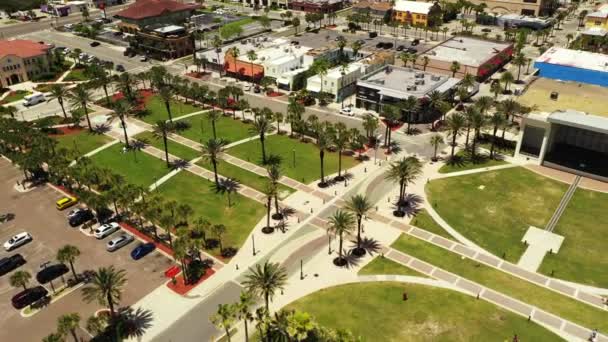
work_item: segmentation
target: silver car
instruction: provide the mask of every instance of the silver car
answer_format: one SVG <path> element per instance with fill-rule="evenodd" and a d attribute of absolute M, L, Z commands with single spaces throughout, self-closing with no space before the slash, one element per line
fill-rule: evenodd
<path fill-rule="evenodd" d="M 127 234 L 123 234 L 109 241 L 106 246 L 107 251 L 112 252 L 128 244 L 134 240 L 134 236 Z"/>

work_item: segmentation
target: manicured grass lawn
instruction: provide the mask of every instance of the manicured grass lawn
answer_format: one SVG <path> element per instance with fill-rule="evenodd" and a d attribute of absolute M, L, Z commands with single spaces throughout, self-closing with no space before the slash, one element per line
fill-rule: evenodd
<path fill-rule="evenodd" d="M 64 81 L 84 81 L 88 80 L 88 77 L 84 75 L 84 73 L 85 69 L 75 68 L 69 72 L 63 80 Z"/>
<path fill-rule="evenodd" d="M 563 318 L 579 324 L 588 328 L 597 328 L 601 331 L 606 331 L 608 327 L 608 311 L 598 309 L 574 299 L 561 295 L 551 290 L 543 288 L 501 271 L 460 256 L 444 249 L 410 236 L 403 235 L 391 246 L 397 249 L 415 257 L 492 289 L 540 308 Z"/>
<path fill-rule="evenodd" d="M 169 119 L 169 117 L 164 103 L 159 95 L 154 95 L 145 99 L 145 107 L 147 111 L 146 114 L 141 116 L 140 119 L 148 123 L 153 124 L 161 120 L 165 121 Z M 181 101 L 173 100 L 170 103 L 171 114 L 174 119 L 184 115 L 203 110 L 203 109 Z"/>
<path fill-rule="evenodd" d="M 320 179 L 320 162 L 318 150 L 314 144 L 310 143 L 304 143 L 286 136 L 274 135 L 266 137 L 266 151 L 267 155 L 273 154 L 279 156 L 282 160 L 282 167 L 285 174 L 289 177 L 295 180 L 306 184 L 318 179 Z M 241 159 L 262 165 L 261 144 L 259 140 L 255 140 L 242 144 L 229 149 L 228 153 Z M 326 152 L 324 160 L 325 168 L 325 176 L 338 172 L 338 153 Z M 354 158 L 347 156 L 342 156 L 342 170 L 353 167 L 358 163 Z M 293 152 L 295 149 L 295 168 L 293 162 Z"/>
<path fill-rule="evenodd" d="M 505 259 L 516 263 L 526 248 L 521 240 L 530 226 L 544 228 L 568 187 L 564 184 L 536 174 L 522 167 L 506 169 L 434 180 L 426 186 L 426 192 L 433 207 L 447 223 L 474 242 L 498 256 L 505 254 Z"/>
<path fill-rule="evenodd" d="M 411 276 L 426 277 L 426 276 L 416 271 L 398 263 L 383 257 L 380 256 L 376 257 L 369 263 L 359 270 L 358 275 L 402 275 Z"/>
<path fill-rule="evenodd" d="M 124 177 L 126 181 L 132 184 L 147 187 L 165 175 L 170 172 L 164 161 L 148 154 L 142 151 L 130 151 L 126 153 L 122 152 L 124 144 L 116 144 L 92 156 L 91 160 L 99 166 L 111 169 L 114 172 Z"/>
<path fill-rule="evenodd" d="M 608 240 L 608 194 L 585 190 L 578 188 L 553 232 L 565 237 L 558 254 L 547 254 L 540 268 L 540 272 L 551 275 L 551 271 L 555 271 L 554 276 L 558 278 L 604 288 L 608 288 L 608 256 L 606 252 L 606 244 Z"/>
<path fill-rule="evenodd" d="M 176 156 L 181 159 L 187 160 L 191 160 L 199 157 L 201 153 L 189 147 L 184 145 L 168 139 L 168 150 L 169 154 Z M 155 137 L 152 132 L 144 132 L 132 137 L 157 148 L 164 151 L 164 146 L 163 139 Z"/>
<path fill-rule="evenodd" d="M 455 162 L 447 162 L 439 169 L 439 173 L 448 173 L 452 172 L 469 170 L 474 169 L 494 166 L 507 164 L 507 162 L 503 160 L 491 159 L 484 153 L 480 152 L 476 153 L 475 159 L 471 158 L 471 153 L 460 151 L 456 153 Z"/>
<path fill-rule="evenodd" d="M 240 248 L 252 229 L 265 214 L 265 209 L 262 204 L 238 194 L 231 194 L 232 200 L 232 206 L 228 207 L 227 195 L 216 192 L 213 182 L 204 179 L 187 171 L 182 171 L 161 185 L 158 190 L 163 197 L 169 200 L 174 200 L 180 203 L 189 203 L 194 210 L 194 218 L 203 217 L 213 224 L 224 224 L 227 229 L 222 241 L 224 247 L 231 247 Z M 212 233 L 209 237 L 215 237 Z M 213 252 L 219 253 L 219 249 Z"/>
<path fill-rule="evenodd" d="M 556 341 L 561 339 L 539 325 L 529 323 L 525 318 L 499 308 L 494 305 L 454 291 L 421 285 L 391 282 L 353 284 L 338 286 L 321 290 L 298 300 L 286 308 L 296 309 L 310 313 L 320 325 L 335 329 L 347 329 L 365 341 L 511 341 L 515 332 L 521 341 Z M 408 295 L 408 301 L 402 301 L 402 295 L 406 291 Z"/>
<path fill-rule="evenodd" d="M 26 96 L 31 94 L 31 92 L 23 90 L 18 90 L 12 92 L 1 101 L 4 103 L 9 103 L 21 100 L 22 99 Z"/>
<path fill-rule="evenodd" d="M 95 149 L 102 146 L 112 140 L 107 135 L 91 133 L 87 130 L 82 130 L 81 132 L 65 135 L 53 136 L 58 142 L 56 149 L 57 150 L 64 148 L 78 153 L 78 155 L 83 155 L 94 150 Z"/>
<path fill-rule="evenodd" d="M 242 184 L 262 192 L 265 186 L 268 182 L 268 178 L 249 171 L 225 161 L 221 161 L 218 164 L 218 173 L 223 176 L 237 179 Z M 281 184 L 279 184 L 279 198 L 285 198 L 296 190 Z M 203 159 L 196 163 L 210 171 L 213 171 L 213 167 L 210 161 Z"/>
<path fill-rule="evenodd" d="M 221 115 L 219 119 L 216 122 L 216 129 L 217 137 L 226 140 L 230 143 L 245 139 L 256 134 L 248 132 L 252 125 Z M 179 134 L 191 140 L 204 143 L 213 137 L 212 125 L 206 113 L 204 114 L 195 116 L 181 120 L 190 124 L 190 128 L 180 133 Z"/>
<path fill-rule="evenodd" d="M 453 239 L 453 237 L 444 230 L 430 215 L 425 209 L 421 209 L 411 221 L 411 225 L 428 231 L 448 239 Z"/>

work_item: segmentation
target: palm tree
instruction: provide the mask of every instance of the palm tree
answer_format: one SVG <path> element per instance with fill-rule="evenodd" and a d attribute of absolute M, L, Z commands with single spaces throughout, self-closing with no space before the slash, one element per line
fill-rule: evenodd
<path fill-rule="evenodd" d="M 521 72 L 521 68 L 526 65 L 527 61 L 527 59 L 523 53 L 518 53 L 512 61 L 512 64 L 517 66 L 518 67 L 518 71 L 517 75 L 516 82 L 519 82 L 520 80 Z"/>
<path fill-rule="evenodd" d="M 42 339 L 42 342 L 65 342 L 65 339 L 58 333 L 51 333 Z"/>
<path fill-rule="evenodd" d="M 356 215 L 357 219 L 357 248 L 352 252 L 360 256 L 365 254 L 365 249 L 361 248 L 361 234 L 362 222 L 363 218 L 373 207 L 373 205 L 368 199 L 365 195 L 358 194 L 351 197 L 346 203 L 345 207 Z"/>
<path fill-rule="evenodd" d="M 471 126 L 474 130 L 474 134 L 472 142 L 471 151 L 471 159 L 475 159 L 476 147 L 477 139 L 482 128 L 485 126 L 486 122 L 486 117 L 480 113 L 476 112 L 471 119 Z"/>
<path fill-rule="evenodd" d="M 168 86 L 162 86 L 159 91 L 159 95 L 165 105 L 165 106 L 169 119 L 170 122 L 174 122 L 173 121 L 171 110 L 171 101 L 174 94 L 173 90 Z"/>
<path fill-rule="evenodd" d="M 453 61 L 450 66 L 450 70 L 452 73 L 452 77 L 455 77 L 456 73 L 460 70 L 461 66 L 461 64 L 457 61 Z"/>
<path fill-rule="evenodd" d="M 319 94 L 323 93 L 323 82 L 324 78 L 327 74 L 330 68 L 330 63 L 326 58 L 322 57 L 315 60 L 314 61 L 311 67 L 311 69 L 319 75 L 321 83 Z"/>
<path fill-rule="evenodd" d="M 478 106 L 470 106 L 464 109 L 466 110 L 463 113 L 466 131 L 465 144 L 465 149 L 468 149 L 469 145 L 470 132 L 472 124 L 473 118 L 473 116 L 480 112 Z"/>
<path fill-rule="evenodd" d="M 264 184 L 262 191 L 266 198 L 266 209 L 267 213 L 266 218 L 266 226 L 261 231 L 268 234 L 273 233 L 274 229 L 270 224 L 272 201 L 273 197 L 277 194 L 277 188 L 274 183 L 270 182 Z"/>
<path fill-rule="evenodd" d="M 58 326 L 58 332 L 61 336 L 65 337 L 69 334 L 71 334 L 75 342 L 79 342 L 78 335 L 77 337 L 76 330 L 79 326 L 80 320 L 80 316 L 76 313 L 71 313 L 69 314 L 65 314 L 59 317 L 57 322 Z"/>
<path fill-rule="evenodd" d="M 290 136 L 294 137 L 293 136 L 294 130 L 294 125 L 301 120 L 302 116 L 305 112 L 305 108 L 302 104 L 297 101 L 296 97 L 290 95 L 289 102 L 287 108 L 287 120 L 290 125 Z"/>
<path fill-rule="evenodd" d="M 444 143 L 444 140 L 442 136 L 438 134 L 435 134 L 430 137 L 429 141 L 431 145 L 434 149 L 434 152 L 432 160 L 435 161 L 437 160 L 437 151 L 439 146 Z"/>
<path fill-rule="evenodd" d="M 400 217 L 404 216 L 403 206 L 407 205 L 405 199 L 406 189 L 407 185 L 415 180 L 422 172 L 422 165 L 418 158 L 413 156 L 411 157 L 403 158 L 395 163 L 391 163 L 390 168 L 385 177 L 386 179 L 399 183 L 399 199 L 397 205 L 398 209 L 392 213 L 396 216 Z"/>
<path fill-rule="evenodd" d="M 219 304 L 217 313 L 211 317 L 211 322 L 217 327 L 225 330 L 226 336 L 228 341 L 231 341 L 230 331 L 235 321 L 236 316 L 238 308 L 235 304 Z"/>
<path fill-rule="evenodd" d="M 267 119 L 265 115 L 260 115 L 256 117 L 253 123 L 253 127 L 250 128 L 250 132 L 254 134 L 258 134 L 261 146 L 262 152 L 262 164 L 266 164 L 267 160 L 266 157 L 265 142 L 265 138 L 266 134 L 272 131 L 272 127 L 271 122 Z"/>
<path fill-rule="evenodd" d="M 337 266 L 343 266 L 346 264 L 346 260 L 343 257 L 343 234 L 351 234 L 355 227 L 355 220 L 353 214 L 346 211 L 341 210 L 337 210 L 328 220 L 328 226 L 327 231 L 334 234 L 334 236 L 338 236 L 339 242 L 338 254 L 338 258 L 334 259 L 334 264 Z"/>
<path fill-rule="evenodd" d="M 80 256 L 80 250 L 76 246 L 70 245 L 66 245 L 58 250 L 56 258 L 59 262 L 64 263 L 69 263 L 75 280 L 79 279 L 76 272 L 75 273 L 74 263 L 76 259 Z"/>
<path fill-rule="evenodd" d="M 278 193 L 279 182 L 282 176 L 281 171 L 280 165 L 280 161 L 277 163 L 269 163 L 267 168 L 267 172 L 268 178 L 270 182 L 274 189 L 275 214 L 273 214 L 273 219 L 280 219 L 282 218 L 281 214 L 279 210 Z M 272 156 L 268 158 L 271 159 Z"/>
<path fill-rule="evenodd" d="M 4 107 L 0 107 L 0 113 L 4 113 L 9 115 L 12 117 L 10 118 L 15 118 L 15 114 L 19 111 L 17 107 L 13 106 L 8 106 Z"/>
<path fill-rule="evenodd" d="M 168 122 L 163 120 L 158 120 L 155 125 L 153 129 L 153 134 L 155 138 L 162 138 L 164 146 L 166 163 L 167 167 L 172 167 L 169 160 L 168 145 L 168 135 L 175 130 L 175 126 L 172 122 Z"/>
<path fill-rule="evenodd" d="M 73 107 L 77 107 L 81 108 L 84 112 L 86 117 L 88 126 L 90 131 L 93 131 L 93 128 L 91 124 L 88 112 L 87 104 L 92 102 L 91 93 L 86 87 L 85 84 L 81 83 L 76 86 L 72 91 L 70 95 L 71 99 L 70 103 Z"/>
<path fill-rule="evenodd" d="M 253 321 L 253 316 L 251 312 L 251 308 L 255 303 L 253 296 L 249 292 L 243 291 L 240 295 L 239 302 L 235 305 L 237 305 L 236 315 L 238 319 L 243 321 L 244 325 L 245 338 L 245 342 L 249 342 L 248 322 Z"/>
<path fill-rule="evenodd" d="M 125 141 L 125 145 L 127 148 L 130 146 L 126 126 L 126 117 L 128 113 L 132 110 L 132 106 L 124 99 L 118 101 L 114 103 L 113 108 L 115 114 L 119 119 L 121 121 L 121 125 L 123 129 L 124 137 Z"/>
<path fill-rule="evenodd" d="M 225 234 L 227 229 L 226 228 L 223 224 L 215 224 L 217 225 L 213 225 L 211 229 L 216 236 L 219 245 L 220 253 L 221 255 L 223 252 L 223 247 L 222 238 L 224 234 Z"/>
<path fill-rule="evenodd" d="M 250 268 L 245 280 L 241 283 L 249 292 L 255 295 L 263 296 L 265 303 L 266 312 L 269 312 L 269 304 L 274 296 L 276 291 L 281 290 L 285 287 L 287 278 L 287 273 L 285 268 L 276 263 L 270 263 L 267 259 L 263 265 L 257 264 L 256 263 L 255 268 Z"/>
<path fill-rule="evenodd" d="M 503 88 L 501 84 L 498 80 L 496 80 L 492 82 L 490 86 L 490 90 L 494 95 L 494 100 L 496 100 L 498 96 L 498 94 L 502 93 L 504 89 Z"/>
<path fill-rule="evenodd" d="M 220 53 L 222 52 L 221 46 L 222 48 L 222 41 L 219 35 L 215 35 L 212 41 L 212 45 L 214 48 L 216 52 L 217 56 L 217 61 L 221 61 L 220 57 Z M 222 70 L 220 70 L 224 68 L 221 68 L 219 71 L 220 79 L 222 75 Z"/>
<path fill-rule="evenodd" d="M 510 84 L 514 82 L 514 77 L 511 72 L 507 71 L 501 75 L 500 80 L 504 85 L 504 90 L 507 92 L 509 92 L 509 88 Z"/>
<path fill-rule="evenodd" d="M 216 139 L 217 139 L 216 128 L 216 123 L 221 117 L 220 112 L 216 110 L 211 110 L 206 114 L 208 119 L 211 123 L 212 127 L 213 138 Z"/>
<path fill-rule="evenodd" d="M 423 72 L 424 71 L 426 71 L 426 69 L 430 61 L 430 58 L 426 55 L 422 57 Z"/>
<path fill-rule="evenodd" d="M 507 120 L 503 114 L 497 111 L 488 119 L 488 124 L 492 127 L 493 131 L 492 132 L 492 136 L 490 154 L 490 158 L 494 158 L 494 150 L 496 143 L 496 137 L 498 129 L 502 128 L 507 124 Z"/>
<path fill-rule="evenodd" d="M 393 105 L 386 104 L 382 106 L 382 117 L 386 126 L 385 131 L 385 136 L 384 145 L 388 148 L 390 148 L 391 140 L 392 136 L 391 132 L 394 125 L 398 124 L 400 117 L 399 111 L 401 111 L 397 107 Z"/>
<path fill-rule="evenodd" d="M 50 88 L 50 97 L 48 101 L 49 101 L 53 99 L 57 99 L 57 100 L 60 105 L 65 119 L 67 119 L 67 114 L 65 110 L 64 103 L 64 99 L 69 95 L 65 86 L 61 84 L 53 84 Z"/>
<path fill-rule="evenodd" d="M 221 139 L 217 139 L 212 138 L 202 145 L 202 158 L 209 161 L 213 164 L 215 183 L 218 188 L 220 186 L 217 168 L 218 163 L 220 154 L 223 153 L 224 149 L 227 144 L 225 140 Z"/>
<path fill-rule="evenodd" d="M 87 319 L 86 324 L 86 330 L 90 333 L 96 336 L 102 333 L 104 330 L 107 324 L 107 319 L 103 316 L 98 316 L 92 315 Z"/>
<path fill-rule="evenodd" d="M 251 73 L 251 78 L 252 86 L 255 79 L 254 74 L 254 64 L 253 62 L 257 59 L 257 55 L 255 51 L 256 50 L 249 50 L 246 55 L 250 63 Z"/>
<path fill-rule="evenodd" d="M 316 145 L 319 150 L 320 166 L 320 170 L 321 180 L 318 186 L 323 188 L 327 186 L 327 182 L 325 181 L 324 164 L 325 151 L 330 147 L 331 143 L 331 137 L 325 129 L 318 129 L 316 136 Z"/>
<path fill-rule="evenodd" d="M 26 290 L 32 276 L 29 272 L 21 270 L 19 270 L 15 272 L 10 276 L 9 281 L 10 285 L 14 287 L 23 287 L 25 291 Z"/>
<path fill-rule="evenodd" d="M 373 137 L 375 137 L 375 133 L 379 125 L 379 122 L 377 118 L 373 115 L 369 113 L 363 117 L 363 128 L 365 132 L 366 137 L 370 142 Z"/>
<path fill-rule="evenodd" d="M 448 117 L 446 121 L 447 126 L 450 131 L 450 136 L 452 137 L 451 150 L 451 158 L 454 158 L 455 149 L 456 145 L 456 139 L 459 134 L 460 136 L 460 131 L 465 125 L 465 120 L 462 114 L 455 113 Z"/>
<path fill-rule="evenodd" d="M 95 271 L 89 285 L 82 290 L 84 300 L 89 303 L 95 301 L 96 301 L 101 305 L 107 305 L 110 311 L 111 317 L 115 317 L 116 312 L 115 307 L 120 301 L 123 288 L 127 282 L 125 270 L 116 270 L 114 266 L 110 266 L 108 267 L 102 267 Z"/>

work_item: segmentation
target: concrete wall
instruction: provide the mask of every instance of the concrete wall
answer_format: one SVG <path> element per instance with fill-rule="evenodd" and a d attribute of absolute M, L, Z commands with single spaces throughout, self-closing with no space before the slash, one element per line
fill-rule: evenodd
<path fill-rule="evenodd" d="M 228 72 L 244 76 L 250 78 L 252 77 L 252 70 L 253 72 L 253 76 L 258 79 L 264 76 L 264 67 L 261 65 L 253 63 L 253 70 L 252 68 L 252 64 L 248 62 L 242 61 L 238 59 L 235 61 L 234 57 L 227 52 L 224 59 L 225 59 L 224 69 Z"/>

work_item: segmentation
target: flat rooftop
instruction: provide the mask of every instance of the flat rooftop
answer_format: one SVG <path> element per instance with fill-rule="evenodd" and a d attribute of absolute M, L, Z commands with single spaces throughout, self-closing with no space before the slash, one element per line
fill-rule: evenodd
<path fill-rule="evenodd" d="M 517 98 L 518 102 L 524 105 L 537 108 L 546 112 L 552 112 L 562 110 L 574 110 L 600 116 L 608 117 L 608 88 L 595 85 L 572 82 L 559 81 L 543 78 L 538 78 L 530 84 L 525 93 Z M 551 100 L 550 96 L 553 91 L 558 93 L 558 100 Z"/>
<path fill-rule="evenodd" d="M 433 59 L 449 62 L 457 61 L 462 65 L 478 67 L 496 55 L 510 47 L 511 44 L 471 38 L 469 37 L 457 36 L 423 53 Z"/>
<path fill-rule="evenodd" d="M 276 42 L 276 44 L 256 51 L 257 56 L 258 58 L 253 62 L 259 64 L 264 63 L 264 64 L 268 63 L 278 65 L 282 64 L 306 54 L 311 48 L 305 46 L 293 45 L 286 41 L 282 40 Z M 249 62 L 249 60 L 246 56 L 246 51 L 244 51 L 239 59 L 245 61 Z"/>
<path fill-rule="evenodd" d="M 362 77 L 357 83 L 360 85 L 380 90 L 381 94 L 393 97 L 404 97 L 413 96 L 420 98 L 434 91 L 445 92 L 458 84 L 462 80 L 444 75 L 435 74 L 409 68 L 398 67 L 391 65 L 387 65 Z"/>
<path fill-rule="evenodd" d="M 608 55 L 584 51 L 561 48 L 557 47 L 552 47 L 536 59 L 536 62 L 543 63 L 566 66 L 597 71 L 608 72 Z"/>
<path fill-rule="evenodd" d="M 247 51 L 252 50 L 256 51 L 256 53 L 260 50 L 270 47 L 287 43 L 288 41 L 280 38 L 276 39 L 265 39 L 258 37 L 245 39 L 223 46 L 219 54 L 219 61 L 217 61 L 218 55 L 215 49 L 212 48 L 205 51 L 199 52 L 196 53 L 198 58 L 204 56 L 211 62 L 219 64 L 224 64 L 224 58 L 227 51 L 233 47 L 237 47 L 239 49 L 240 55 L 239 59 L 248 60 L 246 56 Z"/>

